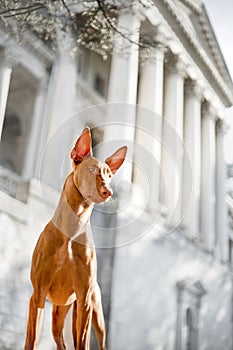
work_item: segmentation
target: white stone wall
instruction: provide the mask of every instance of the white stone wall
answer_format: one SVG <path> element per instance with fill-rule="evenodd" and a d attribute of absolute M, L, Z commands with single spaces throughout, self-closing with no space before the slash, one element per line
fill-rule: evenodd
<path fill-rule="evenodd" d="M 202 298 L 199 325 L 199 350 L 205 350 L 232 349 L 231 339 L 232 315 L 231 296 L 232 290 L 230 274 L 226 266 L 219 264 L 208 254 L 182 239 L 177 233 L 159 237 L 152 231 L 133 243 L 116 249 L 115 256 L 113 279 L 110 327 L 110 350 L 139 350 L 143 349 L 170 350 L 175 348 L 177 307 L 176 292 L 176 282 L 188 278 L 201 281 L 208 293 Z"/>
<path fill-rule="evenodd" d="M 30 263 L 33 250 L 39 235 L 49 218 L 48 210 L 53 208 L 56 201 L 56 193 L 47 188 L 43 192 L 47 194 L 47 204 L 41 200 L 40 185 L 37 180 L 32 180 L 30 187 L 30 191 L 27 204 L 21 203 L 0 191 L 1 200 L 0 215 L 0 262 L 1 260 L 0 269 L 0 348 L 3 349 L 15 350 L 22 349 L 24 344 L 26 328 L 28 303 L 32 289 L 30 281 Z M 50 323 L 51 306 L 46 302 L 46 309 L 45 324 L 39 349 L 53 349 L 51 338 Z"/>

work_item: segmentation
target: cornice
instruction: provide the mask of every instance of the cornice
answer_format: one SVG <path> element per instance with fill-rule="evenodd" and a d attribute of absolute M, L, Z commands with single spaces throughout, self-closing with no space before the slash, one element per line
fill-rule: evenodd
<path fill-rule="evenodd" d="M 40 39 L 36 38 L 35 37 L 32 33 L 27 32 L 23 35 L 23 39 L 25 43 L 28 47 L 30 46 L 31 51 L 35 53 L 37 56 L 38 57 L 42 59 L 44 63 L 48 66 L 52 65 L 56 57 L 55 53 L 48 48 Z"/>
<path fill-rule="evenodd" d="M 48 78 L 48 67 L 35 53 L 35 52 L 30 51 L 28 47 L 23 45 L 20 45 L 12 39 L 8 41 L 10 42 L 5 43 L 4 50 L 6 50 L 11 57 L 9 63 L 10 63 L 12 68 L 17 65 L 19 64 L 23 66 L 29 71 L 31 72 L 31 74 L 39 80 L 43 80 Z"/>
<path fill-rule="evenodd" d="M 225 63 L 223 55 L 221 54 L 221 50 L 219 46 L 214 32 L 210 21 L 204 4 L 199 0 L 177 0 L 179 1 L 185 5 L 190 9 L 197 15 L 198 19 L 203 35 L 204 36 L 214 60 L 216 65 L 218 68 L 221 74 L 228 83 L 232 84 L 232 82 L 230 78 L 229 79 L 229 74 L 228 69 Z"/>
<path fill-rule="evenodd" d="M 180 2 L 184 4 L 194 12 L 197 14 L 200 14 L 202 10 L 202 2 L 199 0 L 179 0 Z"/>
<path fill-rule="evenodd" d="M 55 58 L 55 53 L 48 48 L 45 44 L 32 33 L 28 32 L 25 32 L 20 35 L 20 46 L 21 46 L 26 50 L 27 50 L 33 55 L 42 63 L 47 67 L 49 67 L 52 65 Z M 15 45 L 18 45 L 16 41 L 14 40 L 13 35 L 11 38 L 9 31 L 3 26 L 2 26 L 0 22 L 0 45 L 5 46 L 5 47 L 12 46 L 15 42 Z"/>
<path fill-rule="evenodd" d="M 202 5 L 202 10 L 200 14 L 199 15 L 199 23 L 202 30 L 202 32 L 205 38 L 213 57 L 216 64 L 221 74 L 228 83 L 232 84 L 232 82 L 229 76 L 228 68 L 227 67 L 216 38 L 210 22 L 209 19 L 207 12 L 204 5 Z"/>
<path fill-rule="evenodd" d="M 186 27 L 184 23 L 180 17 L 180 15 L 177 11 L 174 3 L 170 0 L 162 0 L 162 2 L 166 7 L 166 8 L 177 23 L 179 29 L 183 34 L 188 41 L 189 45 L 191 46 L 201 62 L 209 76 L 213 79 L 214 83 L 224 99 L 225 105 L 230 106 L 233 104 L 233 86 L 229 76 L 229 81 L 227 82 L 223 80 L 222 75 L 218 71 L 204 50 L 200 48 L 200 44 L 195 37 Z"/>

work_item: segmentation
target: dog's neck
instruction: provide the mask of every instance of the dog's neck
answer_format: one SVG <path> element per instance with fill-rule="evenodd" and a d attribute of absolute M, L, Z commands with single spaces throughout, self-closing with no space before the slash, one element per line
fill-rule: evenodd
<path fill-rule="evenodd" d="M 52 219 L 53 224 L 57 227 L 59 231 L 72 240 L 82 243 L 88 243 L 92 244 L 92 237 L 90 225 L 90 219 L 93 208 L 93 203 L 90 203 L 85 200 L 74 183 L 73 178 L 73 171 L 66 179 L 60 199 L 54 215 Z"/>
<path fill-rule="evenodd" d="M 87 212 L 91 214 L 93 207 L 93 203 L 88 202 L 81 194 L 79 190 L 75 184 L 73 179 L 74 173 L 72 172 L 66 179 L 63 189 L 62 194 L 65 198 L 69 206 L 73 211 L 79 218 Z"/>

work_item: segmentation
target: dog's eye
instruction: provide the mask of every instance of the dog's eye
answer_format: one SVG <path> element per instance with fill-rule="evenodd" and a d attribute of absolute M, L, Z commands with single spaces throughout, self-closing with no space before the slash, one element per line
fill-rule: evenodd
<path fill-rule="evenodd" d="M 90 173 L 95 174 L 97 170 L 95 167 L 89 167 L 88 169 Z"/>

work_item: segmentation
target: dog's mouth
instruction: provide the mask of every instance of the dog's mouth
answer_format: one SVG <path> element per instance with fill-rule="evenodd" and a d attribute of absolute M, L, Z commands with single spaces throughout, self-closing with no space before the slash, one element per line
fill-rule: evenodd
<path fill-rule="evenodd" d="M 106 203 L 112 200 L 112 195 L 105 198 L 102 198 L 100 194 L 98 192 L 98 195 L 94 196 L 90 194 L 85 195 L 84 198 L 85 202 L 89 203 L 92 204 L 90 203 L 101 204 Z"/>
<path fill-rule="evenodd" d="M 113 196 L 110 196 L 104 199 L 103 198 L 99 196 L 99 198 L 94 201 L 96 204 L 101 204 L 106 203 L 110 201 L 111 201 L 112 197 Z"/>
<path fill-rule="evenodd" d="M 109 196 L 109 197 L 105 199 L 102 203 L 110 202 L 112 200 L 112 196 Z"/>

